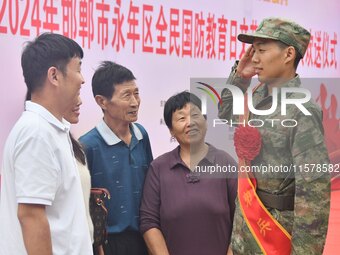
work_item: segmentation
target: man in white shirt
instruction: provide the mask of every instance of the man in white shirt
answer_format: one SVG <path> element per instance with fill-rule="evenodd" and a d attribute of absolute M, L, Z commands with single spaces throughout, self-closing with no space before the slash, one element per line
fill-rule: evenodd
<path fill-rule="evenodd" d="M 32 101 L 26 101 L 24 112 L 13 128 L 6 142 L 3 159 L 1 189 L 0 218 L 0 255 L 93 255 L 92 248 L 83 199 L 79 175 L 73 153 L 69 133 L 70 124 L 63 119 L 66 110 L 77 102 L 81 87 L 84 81 L 81 71 L 81 61 L 83 54 L 81 47 L 73 40 L 58 34 L 45 33 L 27 44 L 22 54 L 21 62 L 26 85 Z"/>

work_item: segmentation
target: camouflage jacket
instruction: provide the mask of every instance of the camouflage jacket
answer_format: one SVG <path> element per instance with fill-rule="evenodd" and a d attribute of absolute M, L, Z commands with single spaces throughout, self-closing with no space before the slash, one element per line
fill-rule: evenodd
<path fill-rule="evenodd" d="M 257 180 L 257 188 L 270 194 L 287 195 L 294 195 L 294 210 L 281 211 L 266 207 L 273 216 L 292 236 L 292 254 L 296 255 L 309 254 L 321 255 L 324 247 L 327 230 L 330 204 L 330 180 L 329 173 L 317 170 L 315 167 L 328 166 L 329 160 L 324 141 L 321 109 L 313 102 L 304 103 L 305 108 L 313 115 L 307 117 L 294 105 L 287 105 L 287 116 L 281 116 L 280 97 L 279 91 L 278 106 L 275 112 L 267 116 L 261 116 L 250 114 L 249 119 L 253 121 L 252 125 L 258 125 L 262 138 L 262 147 L 259 155 L 251 162 L 252 166 L 286 166 L 289 170 L 287 174 L 266 172 L 254 173 Z M 231 242 L 231 246 L 235 255 L 242 254 L 242 255 L 263 254 L 248 228 L 242 214 L 238 200 L 237 199 Z M 272 102 L 272 97 L 268 95 L 267 85 L 262 85 L 253 94 L 253 104 L 256 109 L 270 109 Z M 232 115 L 233 98 L 231 92 L 225 88 L 222 92 L 222 104 L 219 110 L 219 118 L 224 119 L 232 119 L 237 120 L 237 116 Z M 299 87 L 301 82 L 297 75 L 294 79 L 283 85 L 283 87 Z M 283 119 L 294 119 L 298 124 L 294 127 L 285 127 L 280 124 Z M 296 93 L 287 94 L 287 98 L 297 98 L 302 96 Z M 271 122 L 267 119 L 279 119 L 280 121 Z M 312 173 L 313 164 L 322 164 L 315 165 Z M 260 125 L 262 119 L 264 125 Z"/>

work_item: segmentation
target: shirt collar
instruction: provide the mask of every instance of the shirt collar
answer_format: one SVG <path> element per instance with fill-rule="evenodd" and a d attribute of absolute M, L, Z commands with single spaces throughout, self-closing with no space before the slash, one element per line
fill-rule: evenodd
<path fill-rule="evenodd" d="M 206 156 L 202 160 L 200 163 L 203 163 L 203 161 L 208 161 L 208 163 L 213 164 L 216 160 L 215 161 L 217 149 L 213 146 L 209 144 L 208 143 L 209 148 L 208 146 L 208 152 Z"/>
<path fill-rule="evenodd" d="M 48 122 L 61 130 L 65 132 L 68 132 L 70 129 L 70 123 L 63 119 L 60 121 L 50 112 L 44 107 L 42 105 L 35 103 L 31 101 L 26 101 L 25 104 L 25 110 L 31 112 L 35 113 L 42 117 L 43 118 Z"/>
<path fill-rule="evenodd" d="M 284 88 L 282 87 L 289 88 L 296 88 L 300 87 L 301 83 L 301 81 L 299 75 L 296 75 L 295 77 L 286 83 L 282 86 L 280 87 Z M 281 101 L 281 90 L 279 90 L 278 95 L 278 103 L 282 102 Z M 288 98 L 294 95 L 295 94 L 296 96 L 296 93 L 292 92 L 291 93 L 287 93 L 286 97 Z"/>
<path fill-rule="evenodd" d="M 280 86 L 280 88 L 287 87 L 300 87 L 301 83 L 300 77 L 297 73 L 296 76 L 292 79 Z M 263 84 L 265 85 L 261 85 L 254 93 L 257 93 L 266 94 L 268 90 L 267 85 Z"/>
<path fill-rule="evenodd" d="M 268 88 L 266 84 L 264 84 L 260 86 L 254 91 L 254 95 L 256 94 L 260 99 L 259 103 L 254 107 L 257 108 L 262 104 L 267 104 L 268 102 L 272 102 L 272 96 L 270 95 L 268 95 Z M 297 73 L 296 76 L 292 79 L 285 83 L 280 86 L 280 88 L 288 88 L 288 87 L 292 88 L 296 87 L 300 87 L 301 83 L 300 77 Z M 281 89 L 279 89 L 278 94 L 278 103 L 281 103 Z M 291 97 L 294 93 L 287 93 L 287 98 Z"/>
<path fill-rule="evenodd" d="M 171 152 L 173 160 L 170 160 L 170 169 L 173 169 L 179 164 L 184 166 L 187 167 L 183 161 L 180 156 L 180 146 L 178 146 L 172 151 Z M 199 165 L 201 165 L 207 162 L 209 163 L 207 164 L 213 164 L 215 161 L 215 157 L 217 149 L 213 146 L 209 144 L 207 155 L 199 162 Z"/>
<path fill-rule="evenodd" d="M 122 141 L 107 125 L 103 119 L 98 123 L 98 124 L 96 127 L 97 130 L 107 144 L 111 146 L 116 144 Z M 134 136 L 139 140 L 143 139 L 143 136 L 140 130 L 136 124 L 132 123 L 131 122 L 130 126 L 132 133 L 132 135 L 136 135 Z"/>

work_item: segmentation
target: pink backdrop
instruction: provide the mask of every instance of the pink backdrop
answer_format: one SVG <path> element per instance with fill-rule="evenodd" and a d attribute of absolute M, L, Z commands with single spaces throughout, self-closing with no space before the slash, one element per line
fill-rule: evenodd
<path fill-rule="evenodd" d="M 25 90 L 20 63 L 20 56 L 24 42 L 45 31 L 50 31 L 64 34 L 74 39 L 83 46 L 85 53 L 83 68 L 86 83 L 81 93 L 83 100 L 82 113 L 80 123 L 72 128 L 77 137 L 92 128 L 101 117 L 101 112 L 93 100 L 90 81 L 94 70 L 102 60 L 112 60 L 128 67 L 134 72 L 141 92 L 142 104 L 138 121 L 146 127 L 150 136 L 155 157 L 173 148 L 175 144 L 170 142 L 170 135 L 162 120 L 162 102 L 175 93 L 189 88 L 190 77 L 226 77 L 233 63 L 243 52 L 245 46 L 236 41 L 236 35 L 241 32 L 254 30 L 262 19 L 269 16 L 279 16 L 292 19 L 309 29 L 312 35 L 312 42 L 303 63 L 299 68 L 299 72 L 302 77 L 321 78 L 340 78 L 340 49 L 339 45 L 340 27 L 340 0 L 240 0 L 236 1 L 226 0 L 167 1 L 147 0 L 142 1 L 66 0 L 58 1 L 54 0 L 38 1 L 2 0 L 0 4 L 0 131 L 0 162 L 5 141 L 11 128 L 22 112 Z M 339 101 L 339 84 L 326 86 L 327 93 L 323 100 L 318 99 L 325 109 L 332 109 L 333 115 L 329 115 L 339 127 L 339 113 L 332 100 L 332 96 Z M 320 84 L 311 88 L 314 98 L 321 96 Z M 332 134 L 333 139 L 340 139 L 339 134 Z M 233 154 L 231 145 L 226 150 Z"/>

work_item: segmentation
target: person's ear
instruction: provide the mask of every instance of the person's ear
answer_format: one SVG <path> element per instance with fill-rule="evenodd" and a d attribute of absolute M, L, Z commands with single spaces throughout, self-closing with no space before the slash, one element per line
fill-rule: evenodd
<path fill-rule="evenodd" d="M 108 109 L 107 108 L 107 102 L 108 102 L 107 98 L 101 95 L 96 95 L 95 98 L 96 103 L 104 110 Z"/>
<path fill-rule="evenodd" d="M 286 48 L 285 57 L 285 63 L 289 63 L 290 62 L 294 63 L 294 62 L 296 55 L 296 51 L 294 47 L 292 46 L 290 46 Z"/>
<path fill-rule="evenodd" d="M 53 66 L 51 66 L 47 71 L 47 78 L 50 83 L 56 86 L 58 85 L 58 78 L 59 72 L 57 68 Z"/>

